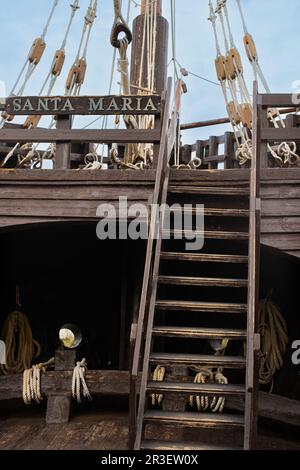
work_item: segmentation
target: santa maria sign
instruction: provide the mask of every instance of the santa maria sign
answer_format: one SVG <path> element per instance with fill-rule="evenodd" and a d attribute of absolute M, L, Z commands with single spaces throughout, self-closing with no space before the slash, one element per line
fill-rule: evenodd
<path fill-rule="evenodd" d="M 74 97 L 69 96 L 37 97 L 32 96 L 24 97 L 11 97 L 7 98 L 5 105 L 6 112 L 11 115 L 92 115 L 127 115 L 131 114 L 136 115 L 156 115 L 161 113 L 161 97 L 157 95 L 142 95 L 138 96 L 96 96 Z"/>

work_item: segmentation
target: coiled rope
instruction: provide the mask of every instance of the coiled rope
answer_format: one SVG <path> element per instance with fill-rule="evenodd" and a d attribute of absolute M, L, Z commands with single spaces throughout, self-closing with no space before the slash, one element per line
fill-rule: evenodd
<path fill-rule="evenodd" d="M 55 360 L 56 359 L 52 358 L 50 360 L 44 363 L 41 363 L 37 365 L 33 365 L 30 369 L 25 369 L 23 373 L 23 392 L 22 394 L 24 403 L 28 405 L 32 404 L 32 402 L 40 403 L 42 401 L 43 397 L 41 389 L 41 375 L 46 372 L 47 368 L 48 367 L 54 364 Z"/>
<path fill-rule="evenodd" d="M 259 306 L 259 332 L 262 340 L 260 355 L 259 380 L 262 385 L 271 384 L 271 392 L 273 389 L 273 379 L 275 374 L 283 365 L 288 342 L 288 332 L 286 322 L 276 304 L 271 300 L 269 295 L 265 300 L 261 300 Z"/>
<path fill-rule="evenodd" d="M 9 314 L 5 321 L 1 334 L 2 339 L 6 345 L 6 364 L 1 366 L 1 370 L 4 375 L 16 374 L 21 373 L 25 370 L 30 368 L 32 363 L 33 358 L 38 357 L 41 352 L 41 345 L 34 339 L 29 321 L 26 315 L 18 309 Z"/>

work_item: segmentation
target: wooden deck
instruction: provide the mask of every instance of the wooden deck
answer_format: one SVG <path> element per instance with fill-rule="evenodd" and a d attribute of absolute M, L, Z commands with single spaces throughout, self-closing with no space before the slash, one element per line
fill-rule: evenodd
<path fill-rule="evenodd" d="M 118 209 L 118 196 L 128 197 L 128 207 L 136 203 L 148 204 L 152 199 L 155 177 L 155 170 L 113 170 L 90 172 L 92 171 L 58 170 L 1 170 L 0 175 L 0 228 L 9 229 L 38 223 L 97 222 L 96 210 L 100 203 L 111 203 Z M 261 195 L 262 199 L 262 244 L 300 258 L 300 168 L 293 169 L 262 169 Z M 171 170 L 171 181 L 178 186 L 217 186 L 242 187 L 249 183 L 249 169 L 229 169 L 227 170 Z"/>
<path fill-rule="evenodd" d="M 77 411 L 68 425 L 45 425 L 43 410 L 29 408 L 19 412 L 17 418 L 15 411 L 11 413 L 7 411 L 1 414 L 0 429 L 0 450 L 128 450 L 128 416 L 126 410 L 116 410 L 112 409 L 86 410 Z M 283 428 L 260 426 L 258 444 L 258 448 L 262 450 L 300 450 L 299 436 L 292 433 Z M 220 442 L 224 442 L 224 433 L 220 433 L 218 438 L 215 431 L 211 437 L 209 430 L 200 431 L 196 429 L 183 431 L 187 437 L 195 442 L 203 441 L 209 444 L 217 445 L 219 437 Z M 174 440 L 180 431 L 171 429 L 162 434 L 160 429 L 153 427 L 149 432 L 149 437 L 153 439 L 167 439 L 174 433 Z M 228 445 L 235 445 L 241 438 L 241 431 L 235 430 L 225 436 Z"/>

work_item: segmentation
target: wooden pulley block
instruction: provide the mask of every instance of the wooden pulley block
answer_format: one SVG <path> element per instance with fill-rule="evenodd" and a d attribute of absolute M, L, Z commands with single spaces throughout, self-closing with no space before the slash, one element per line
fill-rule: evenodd
<path fill-rule="evenodd" d="M 258 60 L 257 50 L 256 47 L 255 43 L 251 35 L 250 34 L 246 34 L 244 37 L 244 44 L 246 52 L 247 55 L 250 62 L 254 62 Z"/>
<path fill-rule="evenodd" d="M 13 120 L 15 116 L 13 115 L 8 114 L 6 111 L 4 111 L 1 113 L 1 117 L 7 121 L 8 122 L 14 121 Z"/>
<path fill-rule="evenodd" d="M 40 121 L 42 116 L 40 115 L 31 115 L 33 116 L 28 116 L 26 120 L 23 125 L 23 127 L 27 129 L 32 128 L 36 128 L 38 125 Z"/>
<path fill-rule="evenodd" d="M 220 81 L 222 81 L 226 80 L 226 76 L 225 63 L 226 60 L 224 56 L 221 55 L 220 57 L 219 55 L 215 61 L 215 64 L 217 76 Z"/>
<path fill-rule="evenodd" d="M 51 73 L 53 75 L 58 77 L 61 73 L 65 60 L 65 53 L 63 49 L 60 49 L 56 51 L 55 55 L 54 62 Z"/>
<path fill-rule="evenodd" d="M 235 125 L 237 125 L 241 123 L 241 118 L 238 110 L 236 107 L 235 103 L 232 101 L 228 103 L 227 107 L 227 111 L 230 118 Z"/>
<path fill-rule="evenodd" d="M 66 89 L 69 90 L 71 89 L 72 85 L 74 82 L 74 77 L 76 82 L 77 81 L 78 71 L 78 65 L 74 63 L 70 69 L 66 82 Z"/>
<path fill-rule="evenodd" d="M 78 69 L 78 73 L 76 79 L 76 83 L 80 85 L 82 85 L 84 81 L 86 73 L 87 67 L 87 63 L 85 59 L 86 58 L 81 58 L 80 60 L 79 58 L 77 65 Z"/>
<path fill-rule="evenodd" d="M 182 82 L 182 91 L 185 95 L 186 94 L 188 93 L 188 89 L 186 84 L 183 80 Z"/>
<path fill-rule="evenodd" d="M 37 65 L 40 61 L 42 57 L 46 47 L 46 45 L 45 41 L 41 38 L 36 38 L 38 39 L 35 39 L 30 50 L 28 57 L 29 62 L 34 64 Z"/>
<path fill-rule="evenodd" d="M 244 104 L 240 104 L 239 109 L 240 107 L 239 111 L 241 116 L 242 123 L 247 127 L 250 129 L 252 129 L 253 121 L 253 114 L 251 106 L 247 103 L 242 103 Z"/>
<path fill-rule="evenodd" d="M 234 62 L 232 57 L 230 53 L 228 55 L 227 53 L 225 64 L 226 75 L 227 79 L 229 79 L 233 80 L 237 77 L 237 73 L 236 71 Z"/>
<path fill-rule="evenodd" d="M 238 74 L 242 73 L 243 71 L 243 67 L 241 57 L 237 49 L 235 48 L 231 48 L 228 55 L 231 56 L 232 62 L 233 60 L 233 65 L 235 65 L 235 69 Z"/>

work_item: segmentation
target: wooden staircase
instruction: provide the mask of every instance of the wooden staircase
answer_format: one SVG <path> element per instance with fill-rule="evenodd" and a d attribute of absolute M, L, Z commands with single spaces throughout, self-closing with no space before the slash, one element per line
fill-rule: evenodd
<path fill-rule="evenodd" d="M 171 240 L 163 239 L 166 235 L 164 211 L 159 218 L 159 237 L 150 250 L 148 245 L 144 280 L 131 377 L 131 447 L 136 450 L 143 449 L 161 450 L 166 449 L 225 449 L 226 445 L 214 446 L 215 442 L 210 443 L 163 440 L 153 440 L 147 429 L 154 425 L 162 435 L 166 425 L 177 429 L 196 428 L 214 430 L 239 429 L 244 432 L 241 447 L 247 450 L 255 448 L 256 430 L 257 361 L 259 346 L 256 322 L 258 287 L 259 239 L 259 173 L 254 160 L 251 175 L 250 186 L 238 187 L 231 185 L 225 187 L 200 185 L 190 187 L 174 186 L 170 184 L 166 158 L 166 172 L 161 183 L 160 203 L 177 204 L 193 203 L 192 213 L 196 204 L 205 204 L 205 244 L 202 252 L 189 252 L 185 250 L 185 237 L 189 237 L 190 233 L 177 228 L 171 227 Z M 225 406 L 224 413 L 198 412 L 188 406 L 188 400 L 190 396 L 221 397 L 243 396 L 245 401 L 244 414 L 236 414 Z M 231 378 L 229 385 L 210 383 L 201 384 L 193 383 L 193 369 L 207 367 L 222 371 Z M 229 339 L 229 346 L 224 355 L 215 353 L 208 341 Z M 166 368 L 167 374 L 164 382 L 153 382 L 153 371 L 158 365 Z M 162 407 L 151 406 L 151 394 L 163 394 Z M 138 373 L 140 362 L 142 370 L 137 414 Z M 178 405 L 169 406 L 172 399 Z M 242 344 L 246 344 L 246 355 Z M 178 240 L 179 235 L 183 235 L 182 240 Z M 220 272 L 225 274 L 220 279 Z"/>

